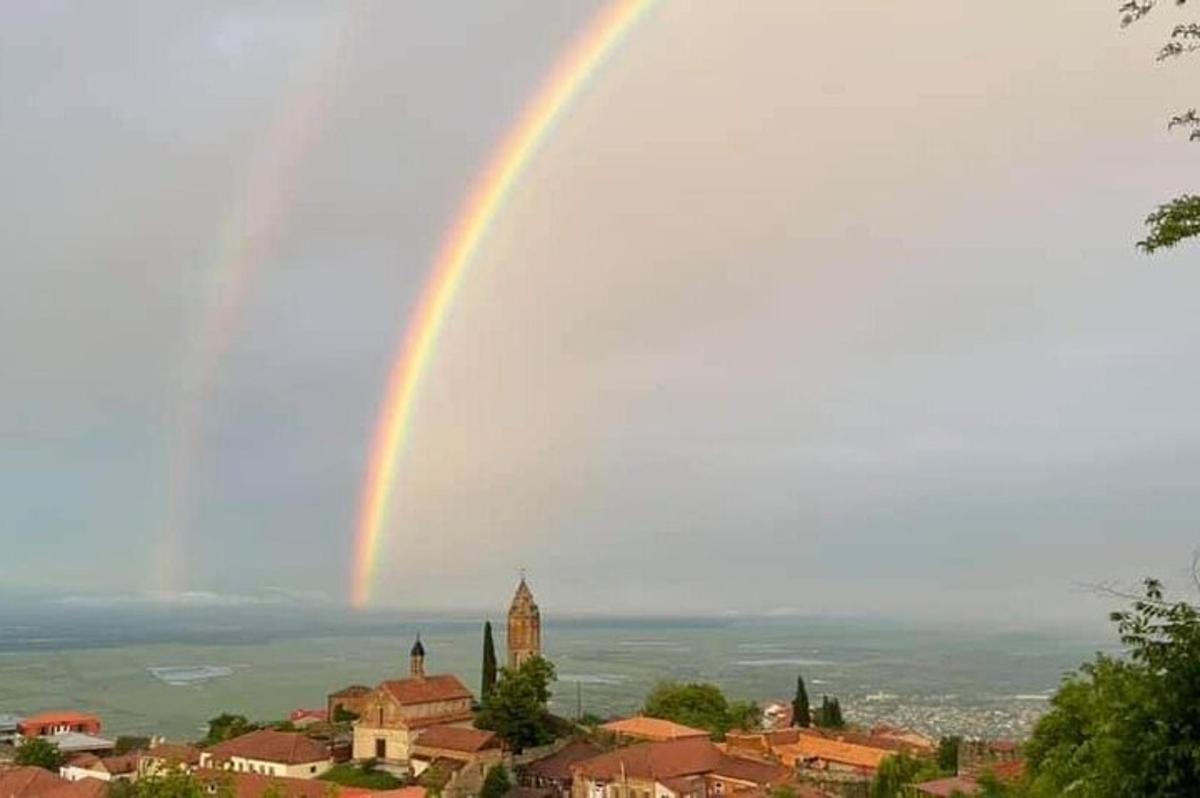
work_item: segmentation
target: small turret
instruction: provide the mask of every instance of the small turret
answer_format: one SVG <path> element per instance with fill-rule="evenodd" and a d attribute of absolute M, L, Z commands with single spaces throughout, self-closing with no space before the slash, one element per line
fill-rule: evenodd
<path fill-rule="evenodd" d="M 424 658 L 425 660 L 425 650 L 418 634 L 415 642 L 410 652 L 410 674 L 412 678 L 423 679 L 425 675 Z"/>

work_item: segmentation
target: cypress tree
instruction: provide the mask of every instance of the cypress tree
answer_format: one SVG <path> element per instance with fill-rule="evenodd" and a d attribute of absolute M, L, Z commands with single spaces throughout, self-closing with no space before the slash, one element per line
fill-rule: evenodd
<path fill-rule="evenodd" d="M 812 720 L 809 700 L 802 675 L 798 675 L 796 691 L 792 704 L 793 712 L 793 726 L 804 727 L 808 727 L 812 725 Z"/>
<path fill-rule="evenodd" d="M 845 725 L 840 706 L 840 700 L 835 696 L 830 701 L 827 726 L 831 728 L 841 728 Z"/>
<path fill-rule="evenodd" d="M 486 702 L 495 687 L 497 676 L 497 664 L 491 624 L 487 620 L 484 627 L 483 652 L 482 661 L 481 700 Z"/>

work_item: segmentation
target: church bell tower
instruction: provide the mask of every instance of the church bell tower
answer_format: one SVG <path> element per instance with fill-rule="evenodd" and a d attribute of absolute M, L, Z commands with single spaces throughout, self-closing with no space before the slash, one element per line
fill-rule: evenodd
<path fill-rule="evenodd" d="M 508 665 L 509 669 L 516 669 L 530 659 L 541 655 L 541 643 L 540 612 L 532 593 L 522 576 L 513 598 L 508 614 L 507 633 Z"/>

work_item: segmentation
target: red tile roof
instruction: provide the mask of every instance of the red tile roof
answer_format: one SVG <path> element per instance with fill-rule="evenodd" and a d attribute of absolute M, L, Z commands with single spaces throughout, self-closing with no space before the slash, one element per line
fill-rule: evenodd
<path fill-rule="evenodd" d="M 615 734 L 622 736 L 654 741 L 661 741 L 710 736 L 707 731 L 690 727 L 668 720 L 639 715 L 603 724 L 600 728 Z"/>
<path fill-rule="evenodd" d="M 257 730 L 217 744 L 206 750 L 214 760 L 223 761 L 235 757 L 291 765 L 330 760 L 330 753 L 326 747 L 301 733 L 275 731 L 270 729 Z"/>
<path fill-rule="evenodd" d="M 523 772 L 533 777 L 558 781 L 570 781 L 572 777 L 571 766 L 584 760 L 592 758 L 602 753 L 602 749 L 595 745 L 583 740 L 575 740 L 550 755 L 534 761 L 523 767 Z"/>
<path fill-rule="evenodd" d="M 40 768 L 32 767 L 19 767 L 14 769 L 0 771 L 0 797 L 5 798 L 103 798 L 107 790 L 106 782 L 96 779 L 87 778 L 72 782 Z"/>
<path fill-rule="evenodd" d="M 45 712 L 29 716 L 22 719 L 23 724 L 37 725 L 52 724 L 75 724 L 92 722 L 99 724 L 100 720 L 96 715 L 88 713 L 66 710 L 68 711 L 57 711 Z"/>
<path fill-rule="evenodd" d="M 428 727 L 418 737 L 414 745 L 421 747 L 469 753 L 474 753 L 484 749 L 498 747 L 498 740 L 494 732 L 471 728 L 442 725 Z"/>
<path fill-rule="evenodd" d="M 402 725 L 406 728 L 412 730 L 469 721 L 473 719 L 473 713 L 468 709 L 460 712 L 434 716 L 423 718 L 409 718 L 401 720 Z"/>
<path fill-rule="evenodd" d="M 714 771 L 715 775 L 738 781 L 748 782 L 758 785 L 770 785 L 786 783 L 792 776 L 792 769 L 780 765 L 733 756 L 725 755 L 721 759 Z"/>
<path fill-rule="evenodd" d="M 791 766 L 814 760 L 822 761 L 846 765 L 866 770 L 876 770 L 883 759 L 893 754 L 890 750 L 854 744 L 801 733 L 796 743 L 775 746 L 775 752 L 783 764 Z"/>
<path fill-rule="evenodd" d="M 610 780 L 623 775 L 636 778 L 660 780 L 713 772 L 726 756 L 707 738 L 686 738 L 663 742 L 647 742 L 620 749 L 579 762 L 572 767 L 572 771 L 590 779 Z"/>
<path fill-rule="evenodd" d="M 382 682 L 380 687 L 399 704 L 403 706 L 473 698 L 472 694 L 457 677 L 451 674 L 443 674 L 417 678 L 409 678 Z"/>

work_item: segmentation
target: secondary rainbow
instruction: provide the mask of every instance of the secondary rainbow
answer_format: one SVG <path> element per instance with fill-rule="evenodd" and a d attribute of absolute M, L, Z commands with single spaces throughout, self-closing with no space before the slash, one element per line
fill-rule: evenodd
<path fill-rule="evenodd" d="M 655 0 L 619 0 L 601 11 L 559 61 L 513 126 L 474 185 L 441 246 L 390 373 L 384 401 L 379 414 L 360 499 L 352 580 L 352 603 L 360 608 L 369 601 L 379 546 L 387 517 L 399 459 L 410 428 L 415 403 L 445 318 L 466 271 L 485 234 L 515 184 L 555 122 L 629 30 L 644 16 Z"/>

